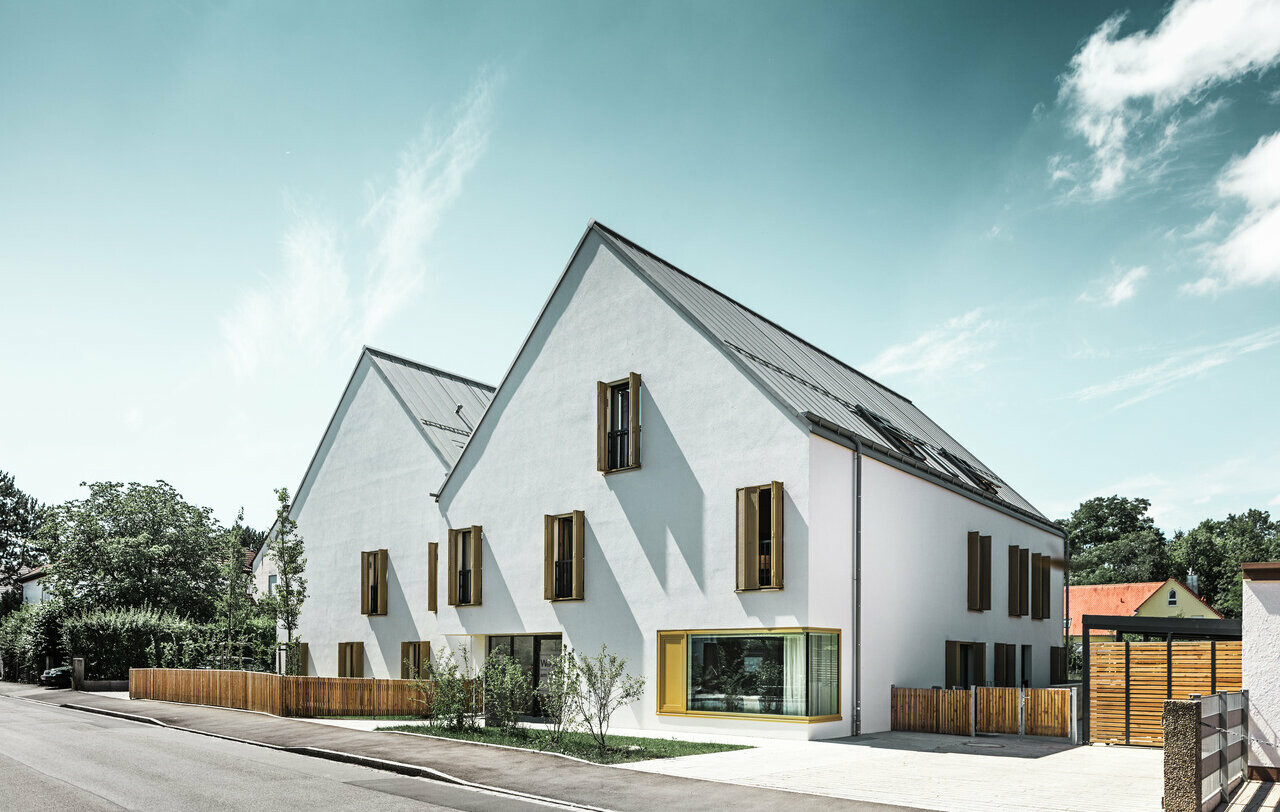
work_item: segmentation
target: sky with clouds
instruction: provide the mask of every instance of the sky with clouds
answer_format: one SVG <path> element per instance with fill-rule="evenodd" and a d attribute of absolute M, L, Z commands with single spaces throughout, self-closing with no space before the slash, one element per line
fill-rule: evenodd
<path fill-rule="evenodd" d="M 601 221 L 908 396 L 1042 510 L 1057 519 L 1094 494 L 1146 495 L 1167 532 L 1250 507 L 1280 506 L 1280 0 L 1180 0 L 1157 3 L 326 3 L 0 3 L 0 466 L 45 502 L 77 497 L 82 480 L 166 480 L 228 522 L 243 504 L 252 523 L 269 522 L 273 486 L 297 484 L 364 343 L 497 384 L 589 219 Z"/>

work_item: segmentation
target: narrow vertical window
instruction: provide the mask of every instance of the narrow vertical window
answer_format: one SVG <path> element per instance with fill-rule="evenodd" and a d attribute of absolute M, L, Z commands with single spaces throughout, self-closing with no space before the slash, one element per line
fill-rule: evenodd
<path fill-rule="evenodd" d="M 386 550 L 375 550 L 361 553 L 361 613 L 367 615 L 385 615 L 387 611 L 387 580 L 386 576 L 388 555 Z"/>
<path fill-rule="evenodd" d="M 458 604 L 467 605 L 472 603 L 472 584 L 471 580 L 472 570 L 470 563 L 472 559 L 472 537 L 470 529 L 459 531 L 458 539 L 460 567 L 457 574 L 458 580 Z"/>
<path fill-rule="evenodd" d="M 438 609 L 437 595 L 438 587 L 438 542 L 428 542 L 428 583 L 427 610 L 435 613 Z"/>
<path fill-rule="evenodd" d="M 430 659 L 430 643 L 426 641 L 410 641 L 401 643 L 401 679 L 417 679 L 423 676 L 424 670 Z"/>
<path fill-rule="evenodd" d="M 982 535 L 974 530 L 968 533 L 967 546 L 968 572 L 967 591 L 968 609 L 975 611 L 983 611 L 991 609 L 991 537 Z"/>
<path fill-rule="evenodd" d="M 740 488 L 737 493 L 737 511 L 738 567 L 737 590 L 781 589 L 783 585 L 783 517 L 784 513 L 783 486 L 781 482 L 773 482 L 768 485 Z"/>
<path fill-rule="evenodd" d="M 1044 602 L 1042 594 L 1043 582 L 1041 575 L 1043 569 L 1042 564 L 1043 557 L 1037 553 L 1033 553 L 1030 557 L 1031 581 L 1030 595 L 1031 615 L 1033 619 L 1044 619 L 1043 608 Z"/>
<path fill-rule="evenodd" d="M 455 606 L 473 606 L 482 604 L 482 530 L 480 526 L 473 526 L 449 531 L 448 567 L 449 573 L 449 604 Z"/>
<path fill-rule="evenodd" d="M 597 469 L 606 472 L 636 468 L 640 466 L 640 445 L 641 423 L 640 408 L 641 378 L 638 373 L 630 373 L 628 378 L 611 383 L 597 382 Z"/>
<path fill-rule="evenodd" d="M 1019 557 L 1018 566 L 1020 583 L 1019 584 L 1019 616 L 1027 616 L 1030 612 L 1030 551 L 1026 548 L 1019 548 Z"/>
<path fill-rule="evenodd" d="M 585 514 L 580 510 L 560 515 L 548 515 L 544 517 L 544 598 L 548 600 L 579 600 L 584 599 L 583 546 Z"/>

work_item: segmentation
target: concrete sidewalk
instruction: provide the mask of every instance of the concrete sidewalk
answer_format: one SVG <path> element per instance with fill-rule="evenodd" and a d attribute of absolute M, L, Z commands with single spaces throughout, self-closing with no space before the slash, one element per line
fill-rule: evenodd
<path fill-rule="evenodd" d="M 141 700 L 124 700 L 95 694 L 0 683 L 0 693 L 61 705 L 75 705 L 147 717 L 174 727 L 281 748 L 310 748 L 434 770 L 461 782 L 593 808 L 626 811 L 720 807 L 748 810 L 854 810 L 858 812 L 901 812 L 912 807 L 817 796 L 581 763 L 545 754 L 411 736 L 362 731 L 242 711 Z"/>

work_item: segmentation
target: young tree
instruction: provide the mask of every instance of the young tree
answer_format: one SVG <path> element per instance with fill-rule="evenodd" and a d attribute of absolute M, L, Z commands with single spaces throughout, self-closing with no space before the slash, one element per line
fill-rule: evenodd
<path fill-rule="evenodd" d="M 234 526 L 223 534 L 220 544 L 220 589 L 215 612 L 224 664 L 244 656 L 259 658 L 259 651 L 246 651 L 252 644 L 248 628 L 251 619 L 259 611 L 253 599 L 254 586 L 251 574 L 245 571 L 245 554 L 243 512 L 241 507 Z"/>
<path fill-rule="evenodd" d="M 576 668 L 580 681 L 579 693 L 577 697 L 577 715 L 601 749 L 606 749 L 606 738 L 613 713 L 622 706 L 638 700 L 643 696 L 644 680 L 626 673 L 626 659 L 607 652 L 607 647 L 602 644 L 600 654 L 593 657 L 582 655 L 577 657 Z"/>
<path fill-rule="evenodd" d="M 1171 575 L 1169 553 L 1163 534 L 1148 514 L 1150 501 L 1142 498 L 1129 499 L 1117 496 L 1092 498 L 1082 503 L 1063 524 L 1067 534 L 1072 584 L 1105 584 L 1163 580 Z"/>
<path fill-rule="evenodd" d="M 297 672 L 294 635 L 298 627 L 302 606 L 307 597 L 307 581 L 303 576 L 306 566 L 303 538 L 296 533 L 297 522 L 291 518 L 288 488 L 280 488 L 275 492 L 279 503 L 274 531 L 269 537 L 267 543 L 267 553 L 277 568 L 277 582 L 274 591 L 263 599 L 264 608 L 275 616 L 277 623 L 284 629 L 286 636 L 286 672 L 292 674 Z"/>
<path fill-rule="evenodd" d="M 548 737 L 552 743 L 558 745 L 567 731 L 572 730 L 576 722 L 581 683 L 576 667 L 576 659 L 572 649 L 565 646 L 559 656 L 551 660 L 541 675 L 538 698 L 543 716 L 550 720 L 547 729 Z"/>
<path fill-rule="evenodd" d="M 69 501 L 50 510 L 50 519 L 45 522 L 36 538 L 49 555 L 55 595 L 64 601 L 71 615 L 92 608 L 110 609 L 148 606 L 156 610 L 204 623 L 213 619 L 219 584 L 219 540 L 223 531 L 209 509 L 190 504 L 169 484 L 159 480 L 154 484 L 102 482 L 88 484 L 88 498 Z"/>
<path fill-rule="evenodd" d="M 31 545 L 42 520 L 43 508 L 35 499 L 17 487 L 13 476 L 8 472 L 0 471 L 0 592 L 13 586 L 21 567 L 41 564 L 43 560 L 39 550 Z"/>
<path fill-rule="evenodd" d="M 1177 535 L 1171 545 L 1176 577 L 1182 577 L 1189 568 L 1194 569 L 1199 579 L 1199 595 L 1227 617 L 1239 617 L 1242 609 L 1242 563 L 1280 559 L 1280 522 L 1273 521 L 1267 511 L 1252 509 L 1241 514 L 1230 514 L 1223 520 L 1207 519 L 1191 530 Z"/>

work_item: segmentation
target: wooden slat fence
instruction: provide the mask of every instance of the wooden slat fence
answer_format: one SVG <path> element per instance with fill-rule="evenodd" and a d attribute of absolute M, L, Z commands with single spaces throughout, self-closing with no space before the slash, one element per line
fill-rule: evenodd
<path fill-rule="evenodd" d="M 307 717 L 330 716 L 423 716 L 427 708 L 416 700 L 410 680 L 288 676 L 240 671 L 192 669 L 131 669 L 129 675 L 129 697 L 259 711 L 280 716 Z"/>
<path fill-rule="evenodd" d="M 1242 681 L 1240 641 L 1090 642 L 1089 661 L 1089 739 L 1093 742 L 1155 746 L 1163 746 L 1162 712 L 1165 699 L 1186 699 L 1194 694 L 1210 694 L 1222 691 L 1240 691 Z"/>
<path fill-rule="evenodd" d="M 996 687 L 977 687 L 970 689 L 922 689 L 893 686 L 891 690 L 891 729 L 896 730 L 972 736 L 978 733 L 999 733 L 1062 737 L 1072 736 L 1071 713 L 1071 688 L 1027 689 Z"/>

